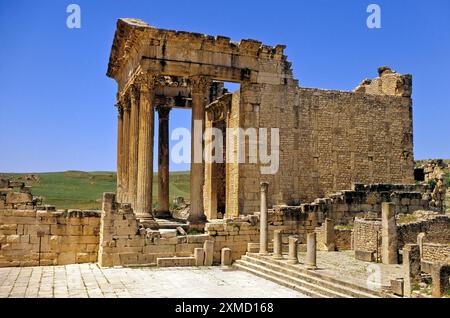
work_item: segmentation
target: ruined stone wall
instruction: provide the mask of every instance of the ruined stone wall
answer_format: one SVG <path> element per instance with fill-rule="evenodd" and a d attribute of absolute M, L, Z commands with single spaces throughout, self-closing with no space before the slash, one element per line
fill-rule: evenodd
<path fill-rule="evenodd" d="M 368 252 L 373 253 L 381 253 L 381 220 L 375 219 L 368 219 L 356 218 L 354 222 L 353 237 L 353 247 L 355 252 L 360 251 Z"/>
<path fill-rule="evenodd" d="M 255 195 L 259 181 L 268 181 L 270 185 L 268 198 L 269 205 L 284 204 L 301 201 L 307 202 L 335 191 L 350 188 L 352 182 L 367 183 L 412 183 L 414 167 L 412 151 L 412 115 L 411 100 L 408 96 L 397 95 L 391 90 L 367 93 L 298 88 L 295 81 L 288 80 L 284 85 L 256 84 L 243 85 L 245 92 L 241 90 L 241 121 L 242 127 L 270 128 L 275 127 L 280 129 L 280 169 L 275 175 L 261 175 L 258 165 L 241 164 L 239 181 L 243 186 L 240 190 L 240 206 L 245 213 L 250 213 L 257 208 L 258 201 Z M 247 197 L 244 202 L 244 193 Z"/>
<path fill-rule="evenodd" d="M 77 263 L 95 262 L 97 258 L 97 253 L 99 242 L 100 213 L 95 212 L 72 210 L 68 212 L 57 211 L 25 210 L 9 209 L 0 211 L 0 267 L 50 265 L 61 265 Z"/>
<path fill-rule="evenodd" d="M 352 230 L 350 229 L 335 229 L 335 244 L 336 248 L 338 251 L 345 250 L 351 250 L 352 248 L 352 241 L 351 243 L 352 237 Z"/>
<path fill-rule="evenodd" d="M 446 215 L 436 215 L 430 219 L 422 220 L 417 220 L 417 221 L 404 224 L 399 224 L 397 227 L 398 241 L 398 245 L 400 249 L 406 244 L 417 244 L 417 237 L 419 233 L 425 233 L 425 238 L 426 242 L 431 243 L 437 243 L 448 244 L 450 241 L 450 216 Z"/>
<path fill-rule="evenodd" d="M 441 262 L 450 264 L 450 243 L 445 244 L 433 243 L 424 243 L 422 247 L 422 260 L 428 262 L 434 263 L 437 262 Z"/>

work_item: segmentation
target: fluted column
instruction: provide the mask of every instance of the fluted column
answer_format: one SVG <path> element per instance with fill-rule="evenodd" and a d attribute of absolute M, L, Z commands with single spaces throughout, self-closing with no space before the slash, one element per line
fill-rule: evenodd
<path fill-rule="evenodd" d="M 132 85 L 129 92 L 130 104 L 131 107 L 130 112 L 130 120 L 129 143 L 129 156 L 128 179 L 128 202 L 130 203 L 134 209 L 136 205 L 137 189 L 138 165 L 138 150 L 139 128 L 139 94 L 138 89 Z"/>
<path fill-rule="evenodd" d="M 117 105 L 118 115 L 117 138 L 117 188 L 116 193 L 118 202 L 122 202 L 122 180 L 123 151 L 122 146 L 123 148 L 123 106 L 122 106 L 119 101 Z"/>
<path fill-rule="evenodd" d="M 209 78 L 201 76 L 196 76 L 191 78 L 192 88 L 192 112 L 191 135 L 191 160 L 190 183 L 190 201 L 191 199 L 190 213 L 188 219 L 191 228 L 197 228 L 202 229 L 206 221 L 206 217 L 204 213 L 203 196 L 204 174 L 204 163 L 203 156 L 204 142 L 203 138 L 205 123 L 205 108 L 208 98 L 209 88 L 211 82 Z"/>
<path fill-rule="evenodd" d="M 158 115 L 158 177 L 158 208 L 156 214 L 157 217 L 162 217 L 162 218 L 171 216 L 169 208 L 169 115 L 171 108 L 165 107 L 157 107 Z"/>
<path fill-rule="evenodd" d="M 154 76 L 150 76 L 140 85 L 139 128 L 138 159 L 137 193 L 135 212 L 138 218 L 151 220 L 153 219 L 152 210 L 152 187 L 153 165 L 153 149 L 154 127 L 154 111 L 153 107 L 154 91 Z"/>
<path fill-rule="evenodd" d="M 123 153 L 122 154 L 122 173 L 121 177 L 122 181 L 121 180 L 122 192 L 122 203 L 129 203 L 128 196 L 128 184 L 129 162 L 129 146 L 130 114 L 130 108 L 129 99 L 125 96 L 123 104 L 123 122 L 122 137 L 123 141 L 122 148 Z"/>

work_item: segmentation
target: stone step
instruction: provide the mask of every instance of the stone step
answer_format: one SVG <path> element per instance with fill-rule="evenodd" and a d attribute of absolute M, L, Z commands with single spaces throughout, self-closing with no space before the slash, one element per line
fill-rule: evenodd
<path fill-rule="evenodd" d="M 374 290 L 364 286 L 351 282 L 352 281 L 338 279 L 332 276 L 325 274 L 319 270 L 315 271 L 308 270 L 298 265 L 287 264 L 286 260 L 276 260 L 269 256 L 263 256 L 256 253 L 247 253 L 246 257 L 247 256 L 258 259 L 268 262 L 272 264 L 278 265 L 289 268 L 295 272 L 299 272 L 307 274 L 310 276 L 317 278 L 336 284 L 340 286 L 347 287 L 356 291 L 369 294 L 378 297 L 397 298 L 397 296 L 381 291 Z"/>
<path fill-rule="evenodd" d="M 285 266 L 291 264 L 281 263 L 272 263 L 265 260 L 247 256 L 244 256 L 242 259 L 246 261 L 251 262 L 258 265 L 269 268 L 277 273 L 281 273 L 289 277 L 294 278 L 312 285 L 313 286 L 319 286 L 335 292 L 342 295 L 346 297 L 365 298 L 375 298 L 379 296 L 372 293 L 373 292 L 368 293 L 364 291 L 337 283 L 326 280 L 319 277 L 315 277 L 309 274 L 315 271 L 306 271 L 304 272 L 297 270 L 301 267 L 293 265 L 291 265 L 295 268 L 291 268 L 291 266 Z"/>
<path fill-rule="evenodd" d="M 275 276 L 272 276 L 259 271 L 245 265 L 245 262 L 241 260 L 237 260 L 233 265 L 233 269 L 234 268 L 245 271 L 254 275 L 268 280 L 276 283 L 282 286 L 293 289 L 307 296 L 315 298 L 330 298 L 326 296 L 312 291 L 304 288 L 291 282 L 287 280 L 284 280 Z"/>
<path fill-rule="evenodd" d="M 316 295 L 322 295 L 318 297 L 335 298 L 348 298 L 349 296 L 329 289 L 321 286 L 280 272 L 263 265 L 258 265 L 252 262 L 247 261 L 242 259 L 235 262 L 242 267 L 253 270 L 254 272 L 258 272 L 266 275 L 269 279 L 274 278 L 278 279 L 282 281 L 290 283 L 291 286 L 295 286 Z M 316 297 L 315 295 L 310 297 Z"/>
<path fill-rule="evenodd" d="M 195 266 L 195 258 L 193 257 L 160 257 L 162 258 L 157 258 L 156 263 L 158 267 L 190 267 Z"/>

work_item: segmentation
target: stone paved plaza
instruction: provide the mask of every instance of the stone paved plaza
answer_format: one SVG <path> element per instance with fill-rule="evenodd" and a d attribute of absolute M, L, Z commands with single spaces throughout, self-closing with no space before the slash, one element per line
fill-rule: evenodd
<path fill-rule="evenodd" d="M 306 297 L 305 295 L 242 271 L 230 270 L 223 270 L 218 267 L 188 268 L 172 268 L 168 269 L 152 268 L 100 268 L 95 264 L 82 264 L 78 265 L 30 267 L 0 268 L 0 298 L 11 297 L 75 298 L 81 298 L 90 297 L 94 298 L 153 297 L 161 298 L 168 297 L 180 298 L 187 297 L 203 298 L 210 297 L 232 297 L 236 298 L 249 297 L 275 298 L 279 297 L 294 298 Z"/>

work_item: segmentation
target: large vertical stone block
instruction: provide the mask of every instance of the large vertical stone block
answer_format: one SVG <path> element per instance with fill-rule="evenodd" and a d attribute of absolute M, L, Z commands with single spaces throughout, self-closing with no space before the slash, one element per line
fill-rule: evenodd
<path fill-rule="evenodd" d="M 383 264 L 398 264 L 398 249 L 397 228 L 395 216 L 395 206 L 393 203 L 383 202 L 382 205 L 382 224 L 381 228 L 382 232 L 382 252 L 381 250 Z"/>
<path fill-rule="evenodd" d="M 404 293 L 405 297 L 410 297 L 412 291 L 420 281 L 421 266 L 419 245 L 415 244 L 406 244 L 403 250 L 403 266 L 404 288 Z"/>
<path fill-rule="evenodd" d="M 203 266 L 205 263 L 205 250 L 202 248 L 195 248 L 194 251 L 195 265 L 198 266 Z"/>
<path fill-rule="evenodd" d="M 203 247 L 205 254 L 205 258 L 204 265 L 207 266 L 212 266 L 213 264 L 214 245 L 214 241 L 208 240 L 204 242 L 204 247 Z"/>
<path fill-rule="evenodd" d="M 232 262 L 231 253 L 231 249 L 229 248 L 222 248 L 221 253 L 221 265 L 224 266 L 231 266 Z"/>
<path fill-rule="evenodd" d="M 436 298 L 440 298 L 446 293 L 450 293 L 450 265 L 446 264 L 439 263 L 435 263 L 432 267 L 431 273 L 432 279 L 432 296 Z"/>

